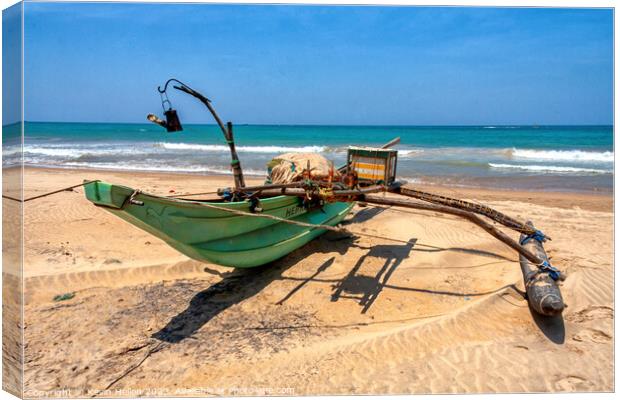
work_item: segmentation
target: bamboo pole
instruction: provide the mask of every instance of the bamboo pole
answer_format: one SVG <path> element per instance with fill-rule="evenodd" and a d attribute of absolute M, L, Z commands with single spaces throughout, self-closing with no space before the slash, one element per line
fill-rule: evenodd
<path fill-rule="evenodd" d="M 381 149 L 387 149 L 396 145 L 400 143 L 401 138 L 400 137 L 396 137 L 393 139 L 381 146 Z"/>
<path fill-rule="evenodd" d="M 243 192 L 248 193 L 258 191 L 269 190 L 273 189 L 294 188 L 303 187 L 304 183 L 303 181 L 287 183 L 279 184 L 271 184 L 252 186 L 243 186 Z M 232 188 L 218 188 L 216 193 L 220 196 L 224 195 L 225 192 L 230 192 Z"/>
<path fill-rule="evenodd" d="M 385 187 L 381 185 L 376 185 L 363 188 L 357 189 L 332 190 L 329 196 L 324 199 L 328 201 L 345 201 L 343 202 L 354 201 L 365 194 L 381 192 L 385 190 Z M 282 195 L 301 197 L 306 197 L 308 194 L 312 196 L 314 192 L 308 191 L 304 188 L 282 188 L 280 189 L 271 189 L 259 190 L 259 195 L 257 196 L 262 198 L 267 197 L 272 197 Z"/>
<path fill-rule="evenodd" d="M 227 124 L 227 130 L 226 139 L 230 149 L 231 157 L 231 165 L 234 177 L 235 189 L 239 189 L 244 187 L 245 185 L 243 174 L 238 156 L 236 151 L 233 133 L 233 129 L 232 122 L 228 121 Z"/>

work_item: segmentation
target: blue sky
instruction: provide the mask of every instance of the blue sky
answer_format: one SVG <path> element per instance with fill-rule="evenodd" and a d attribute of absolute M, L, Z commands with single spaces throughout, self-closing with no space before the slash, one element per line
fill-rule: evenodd
<path fill-rule="evenodd" d="M 21 5 L 15 5 L 4 10 L 2 16 L 2 54 L 3 58 L 2 67 L 3 82 L 2 93 L 3 98 L 2 107 L 2 120 L 3 125 L 17 122 L 21 120 L 21 72 L 22 68 L 21 61 L 21 49 L 22 43 L 20 38 L 22 29 L 21 22 Z"/>
<path fill-rule="evenodd" d="M 376 7 L 199 5 L 176 4 L 103 4 L 25 3 L 25 107 L 26 121 L 144 122 L 147 112 L 162 112 L 156 87 L 170 77 L 176 77 L 210 97 L 223 119 L 238 123 L 287 124 L 446 124 L 612 124 L 613 118 L 613 12 L 609 10 Z M 180 92 L 169 95 L 185 122 L 212 122 L 200 104 Z"/>

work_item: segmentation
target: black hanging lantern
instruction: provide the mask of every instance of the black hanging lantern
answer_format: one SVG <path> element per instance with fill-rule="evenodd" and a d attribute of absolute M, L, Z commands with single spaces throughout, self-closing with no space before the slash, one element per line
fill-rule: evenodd
<path fill-rule="evenodd" d="M 164 111 L 165 121 L 159 118 L 153 114 L 149 114 L 147 117 L 148 120 L 161 126 L 166 128 L 167 132 L 177 132 L 183 130 L 181 123 L 176 110 L 173 109 L 169 100 L 166 93 L 167 83 L 163 90 L 158 86 L 158 91 L 160 94 L 162 102 L 162 107 Z M 166 102 L 168 107 L 166 108 Z"/>
<path fill-rule="evenodd" d="M 182 131 L 183 129 L 176 110 L 169 108 L 168 110 L 164 112 L 164 114 L 166 118 L 166 128 L 168 132 L 173 132 Z"/>

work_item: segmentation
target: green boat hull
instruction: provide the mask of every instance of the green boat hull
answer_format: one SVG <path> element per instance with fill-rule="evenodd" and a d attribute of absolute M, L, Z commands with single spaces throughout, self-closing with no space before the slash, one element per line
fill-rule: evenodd
<path fill-rule="evenodd" d="M 84 186 L 87 200 L 161 239 L 180 252 L 196 260 L 232 267 L 245 268 L 260 266 L 280 258 L 286 255 L 324 233 L 325 229 L 305 227 L 266 218 L 236 215 L 229 212 L 207 207 L 211 204 L 231 210 L 250 212 L 249 202 L 209 202 L 184 200 L 161 197 L 140 193 L 134 194 L 132 203 L 129 201 L 135 189 L 101 182 L 95 182 Z M 353 203 L 328 203 L 322 209 L 308 210 L 301 206 L 299 197 L 279 196 L 260 200 L 261 213 L 306 223 L 328 225 L 333 226 L 341 222 L 353 207 Z"/>

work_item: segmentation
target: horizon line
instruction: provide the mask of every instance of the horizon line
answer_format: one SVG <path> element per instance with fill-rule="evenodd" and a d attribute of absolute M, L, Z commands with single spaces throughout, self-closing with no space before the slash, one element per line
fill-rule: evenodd
<path fill-rule="evenodd" d="M 243 123 L 233 123 L 233 126 L 253 125 L 254 126 L 340 126 L 345 127 L 349 126 L 368 127 L 462 127 L 485 127 L 489 126 L 500 127 L 509 127 L 513 126 L 524 127 L 567 126 L 601 126 L 614 127 L 614 123 L 589 123 L 567 124 L 531 123 L 522 124 L 516 123 L 497 123 L 475 124 L 381 124 L 362 124 L 340 123 L 333 124 L 323 123 L 255 123 L 245 122 Z M 40 123 L 71 124 L 121 124 L 144 125 L 152 125 L 147 122 L 118 122 L 86 121 L 28 121 L 19 121 L 2 125 L 2 127 L 22 123 Z M 187 126 L 196 125 L 206 125 L 219 126 L 214 122 L 194 122 L 182 124 Z"/>

